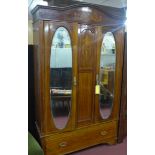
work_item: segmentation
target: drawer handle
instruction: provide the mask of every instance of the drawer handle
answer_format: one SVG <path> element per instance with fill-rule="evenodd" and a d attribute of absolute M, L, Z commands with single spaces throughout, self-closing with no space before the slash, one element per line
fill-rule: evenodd
<path fill-rule="evenodd" d="M 67 142 L 62 142 L 58 145 L 61 147 L 66 147 L 67 146 Z"/>
<path fill-rule="evenodd" d="M 107 135 L 108 132 L 106 131 L 101 131 L 101 135 L 103 136 Z"/>

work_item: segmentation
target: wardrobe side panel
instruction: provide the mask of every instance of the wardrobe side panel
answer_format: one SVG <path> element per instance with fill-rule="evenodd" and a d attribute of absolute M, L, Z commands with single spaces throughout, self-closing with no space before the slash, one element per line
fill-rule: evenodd
<path fill-rule="evenodd" d="M 43 48 L 43 39 L 42 35 L 43 27 L 43 21 L 38 21 L 33 24 L 34 42 L 34 75 L 35 93 L 35 107 L 36 122 L 37 128 L 40 134 L 42 134 L 43 130 L 43 114 L 44 108 L 43 110 L 44 96 L 44 79 L 43 75 L 44 67 L 44 58 L 43 53 L 44 55 Z"/>
<path fill-rule="evenodd" d="M 119 119 L 118 134 L 118 142 L 122 142 L 123 140 L 127 135 L 127 35 L 125 32 L 125 47 L 124 54 L 123 69 L 123 73 L 122 88 L 121 99 L 120 112 Z"/>

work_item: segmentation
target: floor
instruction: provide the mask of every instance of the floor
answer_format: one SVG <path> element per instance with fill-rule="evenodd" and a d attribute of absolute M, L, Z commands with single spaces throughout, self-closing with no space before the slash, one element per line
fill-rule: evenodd
<path fill-rule="evenodd" d="M 127 155 L 127 138 L 125 138 L 123 142 L 119 144 L 115 145 L 99 145 L 86 149 L 70 154 L 71 155 Z"/>

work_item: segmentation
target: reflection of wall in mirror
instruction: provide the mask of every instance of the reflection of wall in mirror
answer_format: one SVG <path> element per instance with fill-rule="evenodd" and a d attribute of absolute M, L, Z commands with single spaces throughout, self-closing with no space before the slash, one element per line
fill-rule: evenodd
<path fill-rule="evenodd" d="M 104 42 L 104 47 L 107 49 L 111 49 L 115 48 L 115 41 L 112 33 L 111 32 L 107 32 L 104 37 L 103 44 Z"/>
<path fill-rule="evenodd" d="M 50 68 L 71 68 L 72 66 L 72 52 L 71 48 L 52 48 L 51 51 L 52 51 L 51 53 Z"/>
<path fill-rule="evenodd" d="M 111 64 L 115 64 L 116 60 L 116 58 L 115 54 L 104 54 L 106 55 L 101 55 L 101 67 L 103 67 L 111 65 Z"/>

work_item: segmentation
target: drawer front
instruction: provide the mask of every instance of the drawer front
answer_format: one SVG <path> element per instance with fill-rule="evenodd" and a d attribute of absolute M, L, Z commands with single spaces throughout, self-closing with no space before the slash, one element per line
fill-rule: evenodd
<path fill-rule="evenodd" d="M 101 143 L 106 143 L 106 139 L 113 138 L 117 137 L 116 136 L 116 122 L 109 122 L 109 123 L 97 125 L 98 126 L 90 126 L 92 127 L 78 129 L 74 131 L 57 135 L 52 136 L 46 139 L 46 148 L 49 155 L 53 155 L 57 154 L 58 155 L 67 153 L 82 149 L 87 147 Z"/>

